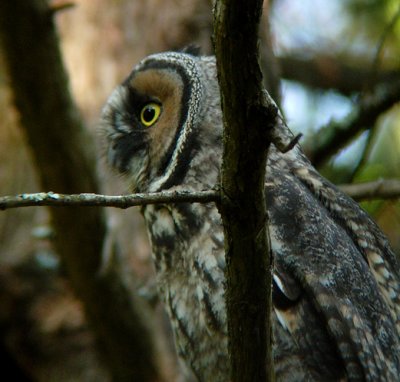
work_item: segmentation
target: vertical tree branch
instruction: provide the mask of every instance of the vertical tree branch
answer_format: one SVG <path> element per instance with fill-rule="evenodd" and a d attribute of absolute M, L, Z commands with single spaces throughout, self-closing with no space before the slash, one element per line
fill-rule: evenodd
<path fill-rule="evenodd" d="M 280 107 L 281 103 L 281 88 L 280 69 L 279 62 L 275 56 L 273 44 L 273 39 L 270 22 L 270 6 L 271 0 L 264 0 L 263 17 L 261 18 L 260 25 L 261 34 L 260 39 L 260 63 L 264 77 L 264 81 L 265 87 L 275 101 Z"/>
<path fill-rule="evenodd" d="M 96 173 L 94 147 L 68 91 L 68 81 L 59 49 L 59 43 L 52 18 L 54 13 L 45 0 L 0 1 L 0 32 L 5 60 L 8 67 L 16 105 L 20 113 L 22 125 L 32 149 L 43 188 L 57 192 L 73 193 L 80 192 L 97 192 L 99 188 Z M 101 258 L 106 235 L 104 211 L 99 208 L 88 208 L 84 210 L 76 208 L 52 209 L 51 214 L 56 233 L 56 247 L 65 264 L 74 288 L 84 303 L 88 319 L 95 330 L 104 359 L 109 364 L 114 381 L 154 381 L 160 379 L 153 351 L 153 345 L 141 314 L 119 276 L 111 274 L 100 274 Z"/>
<path fill-rule="evenodd" d="M 227 269 L 226 297 L 231 368 L 231 380 L 235 382 L 256 381 L 271 381 L 273 377 L 271 342 L 271 272 L 272 262 L 268 237 L 266 205 L 264 191 L 266 161 L 269 144 L 268 131 L 275 121 L 276 110 L 267 104 L 263 96 L 262 76 L 258 61 L 258 29 L 262 8 L 262 0 L 241 1 L 229 0 L 216 1 L 214 12 L 214 39 L 224 121 L 224 147 L 221 186 L 221 204 L 220 209 L 224 226 Z"/>

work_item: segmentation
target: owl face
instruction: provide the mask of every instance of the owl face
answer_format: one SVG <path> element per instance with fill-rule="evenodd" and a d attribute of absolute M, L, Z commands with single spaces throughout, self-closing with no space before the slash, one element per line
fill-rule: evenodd
<path fill-rule="evenodd" d="M 190 54 L 169 52 L 148 57 L 138 64 L 127 78 L 112 94 L 103 110 L 103 131 L 105 132 L 107 145 L 106 151 L 109 164 L 119 172 L 128 176 L 132 191 L 157 191 L 168 188 L 180 182 L 187 171 L 201 134 L 201 123 L 204 119 L 204 71 L 205 61 Z"/>

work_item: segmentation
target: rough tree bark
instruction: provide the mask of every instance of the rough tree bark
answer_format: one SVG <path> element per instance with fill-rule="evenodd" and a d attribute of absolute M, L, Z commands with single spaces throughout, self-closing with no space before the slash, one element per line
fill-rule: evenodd
<path fill-rule="evenodd" d="M 270 311 L 271 313 L 271 272 L 272 264 L 267 227 L 267 217 L 264 190 L 266 161 L 269 144 L 268 131 L 275 121 L 276 111 L 271 105 L 266 105 L 263 97 L 262 76 L 258 60 L 258 29 L 262 8 L 262 1 L 258 0 L 245 1 L 223 0 L 216 2 L 214 13 L 214 40 L 224 121 L 224 147 L 221 184 L 221 202 L 220 209 L 224 226 L 227 269 L 226 297 L 231 368 L 231 378 L 232 382 L 259 381 L 273 381 L 273 368 Z"/>
<path fill-rule="evenodd" d="M 2 41 L 4 58 L 7 64 L 15 101 L 21 117 L 21 122 L 33 152 L 43 189 L 66 193 L 89 192 L 98 192 L 93 141 L 84 128 L 82 121 L 69 93 L 67 76 L 63 64 L 53 20 L 53 12 L 45 0 L 0 1 L 0 36 Z M 105 212 L 99 208 L 87 208 L 83 210 L 76 208 L 51 209 L 52 222 L 57 233 L 56 242 L 57 250 L 65 264 L 74 289 L 84 303 L 88 319 L 98 338 L 99 347 L 115 381 L 156 381 L 161 380 L 148 329 L 137 305 L 139 301 L 133 297 L 119 276 L 111 273 L 100 273 L 103 248 L 106 236 Z"/>

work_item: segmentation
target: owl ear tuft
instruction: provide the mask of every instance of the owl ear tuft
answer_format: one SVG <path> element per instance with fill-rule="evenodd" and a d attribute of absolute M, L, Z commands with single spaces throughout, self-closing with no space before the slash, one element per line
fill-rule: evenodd
<path fill-rule="evenodd" d="M 193 56 L 200 56 L 201 52 L 201 48 L 199 45 L 195 44 L 189 44 L 181 49 L 180 52 L 183 53 L 189 54 Z"/>

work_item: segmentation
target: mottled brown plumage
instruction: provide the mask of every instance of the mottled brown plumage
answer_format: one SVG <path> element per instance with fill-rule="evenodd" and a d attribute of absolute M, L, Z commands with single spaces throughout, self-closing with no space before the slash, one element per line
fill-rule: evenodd
<path fill-rule="evenodd" d="M 283 381 L 320 381 L 337 380 L 396 381 L 400 373 L 399 325 L 400 311 L 399 299 L 400 283 L 398 263 L 386 239 L 377 226 L 358 205 L 317 173 L 297 146 L 284 155 L 272 146 L 268 156 L 266 190 L 270 220 L 269 231 L 275 260 L 273 298 L 274 353 L 277 379 Z M 219 94 L 214 58 L 197 56 L 187 53 L 163 53 L 145 58 L 115 91 L 104 108 L 103 118 L 109 164 L 127 176 L 131 191 L 190 190 L 206 190 L 218 185 L 222 148 L 222 127 Z M 147 205 L 143 210 L 151 242 L 160 295 L 169 314 L 174 332 L 177 351 L 200 381 L 227 381 L 229 377 L 226 319 L 223 287 L 225 262 L 221 219 L 214 204 L 183 204 Z M 292 135 L 278 116 L 277 121 L 288 140 Z"/>

